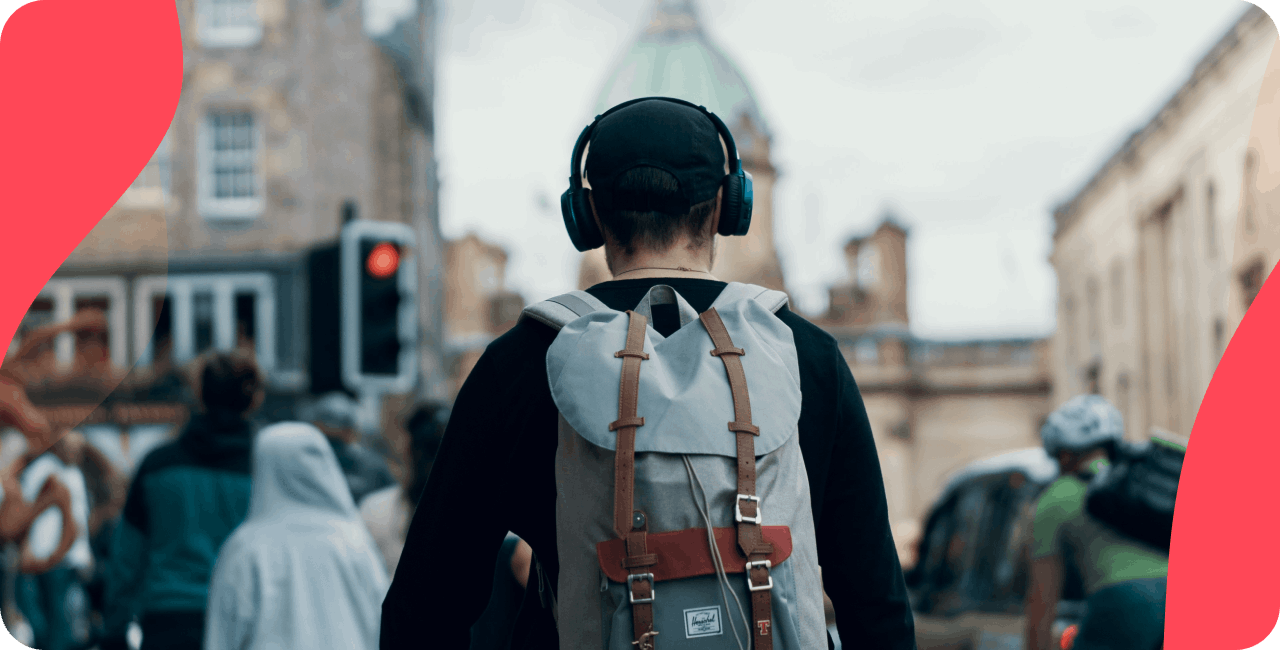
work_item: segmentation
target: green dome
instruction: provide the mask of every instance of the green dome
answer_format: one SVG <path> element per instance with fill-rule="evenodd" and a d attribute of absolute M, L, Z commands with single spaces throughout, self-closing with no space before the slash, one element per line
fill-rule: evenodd
<path fill-rule="evenodd" d="M 738 133 L 745 117 L 758 133 L 768 136 L 768 128 L 750 88 L 739 70 L 708 37 L 698 20 L 693 0 L 658 0 L 652 21 L 639 35 L 609 75 L 597 99 L 595 110 L 596 115 L 624 101 L 644 96 L 665 96 L 679 98 L 705 107 L 720 117 L 730 128 L 744 154 L 752 144 L 751 139 Z"/>

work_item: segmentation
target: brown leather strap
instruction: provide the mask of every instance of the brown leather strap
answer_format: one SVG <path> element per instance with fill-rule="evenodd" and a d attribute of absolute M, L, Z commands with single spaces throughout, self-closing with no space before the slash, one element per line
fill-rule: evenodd
<path fill-rule="evenodd" d="M 657 565 L 658 557 L 647 550 L 647 522 L 643 513 L 634 509 L 634 457 L 636 428 L 644 425 L 644 419 L 637 416 L 640 364 L 649 358 L 643 350 L 647 320 L 644 316 L 628 310 L 629 324 L 625 349 L 615 353 L 615 358 L 623 359 L 619 395 L 619 417 L 609 428 L 617 433 L 615 460 L 614 521 L 615 534 L 625 541 L 627 556 L 623 564 L 629 569 L 628 592 L 632 607 L 634 643 L 641 650 L 653 650 L 656 632 L 653 628 L 652 602 L 655 596 L 655 581 L 651 572 L 644 572 L 643 568 Z"/>
<path fill-rule="evenodd" d="M 699 316 L 715 346 L 711 354 L 719 358 L 725 366 L 734 405 L 734 421 L 728 422 L 728 429 L 735 433 L 737 446 L 738 495 L 735 507 L 742 519 L 737 524 L 739 550 L 752 562 L 762 562 L 773 550 L 772 546 L 764 541 L 759 518 L 760 511 L 759 502 L 755 499 L 756 473 L 754 439 L 760 432 L 752 423 L 748 389 L 745 374 L 740 357 L 745 355 L 745 351 L 735 347 L 717 311 L 713 307 Z M 750 567 L 747 573 L 748 585 L 753 588 L 751 592 L 753 619 L 753 645 L 756 650 L 772 650 L 771 577 L 767 564 L 758 564 Z"/>
<path fill-rule="evenodd" d="M 657 554 L 646 553 L 638 556 L 627 556 L 621 561 L 621 565 L 625 568 L 643 568 L 653 566 L 657 564 Z"/>
<path fill-rule="evenodd" d="M 771 591 L 765 590 L 751 592 L 752 610 L 752 633 L 754 650 L 772 650 L 772 631 Z"/>
<path fill-rule="evenodd" d="M 655 638 L 658 634 L 653 625 L 652 602 L 634 603 L 632 607 L 634 644 L 640 650 L 655 650 Z M 641 581 L 635 581 L 634 593 L 640 593 L 647 597 L 652 597 L 652 584 Z"/>
<path fill-rule="evenodd" d="M 632 609 L 634 644 L 645 650 L 652 650 L 654 646 L 654 638 L 657 634 L 653 626 L 652 602 L 655 597 L 656 581 L 652 573 L 644 571 L 644 567 L 652 566 L 657 563 L 657 556 L 647 552 L 647 522 L 625 536 L 628 557 L 623 562 L 629 565 L 629 579 L 628 590 L 632 603 Z"/>
<path fill-rule="evenodd" d="M 720 358 L 726 369 L 734 405 L 735 421 L 727 423 L 729 430 L 737 433 L 738 495 L 755 496 L 756 469 L 755 464 L 754 439 L 759 429 L 752 424 L 750 404 L 744 369 L 740 358 L 745 352 L 733 346 L 731 339 L 717 311 L 713 307 L 699 316 L 716 347 L 712 354 Z M 758 523 L 744 521 L 739 523 L 739 545 L 744 555 L 754 560 L 771 552 L 763 540 Z M 759 512 L 758 501 L 739 499 L 737 505 L 744 519 L 756 519 Z"/>
<path fill-rule="evenodd" d="M 648 320 L 642 315 L 628 311 L 629 325 L 625 349 L 614 355 L 623 359 L 619 396 L 619 419 L 610 425 L 610 430 L 617 431 L 617 442 L 615 455 L 615 478 L 614 529 L 619 538 L 625 539 L 633 529 L 634 447 L 636 428 L 643 425 L 643 420 L 637 417 L 637 411 L 640 367 L 643 360 L 644 335 Z"/>

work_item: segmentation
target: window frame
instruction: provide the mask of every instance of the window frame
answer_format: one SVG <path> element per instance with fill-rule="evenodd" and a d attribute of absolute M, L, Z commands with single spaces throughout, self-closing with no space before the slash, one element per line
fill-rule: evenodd
<path fill-rule="evenodd" d="M 878 365 L 880 362 L 879 343 L 876 339 L 864 338 L 855 342 L 853 346 L 855 363 L 862 366 Z"/>
<path fill-rule="evenodd" d="M 263 136 L 261 120 L 258 112 L 251 109 L 210 107 L 204 112 L 197 129 L 197 198 L 198 212 L 208 221 L 252 221 L 261 217 L 265 208 L 265 192 Z M 245 114 L 250 115 L 253 144 L 254 184 L 255 196 L 250 198 L 215 198 L 214 193 L 216 183 L 213 177 L 215 166 L 215 156 L 213 146 L 214 129 L 212 122 L 214 115 Z"/>
<path fill-rule="evenodd" d="M 211 48 L 240 48 L 253 46 L 261 42 L 263 34 L 263 24 L 260 4 L 255 0 L 247 0 L 237 4 L 251 5 L 251 13 L 256 19 L 253 24 L 235 25 L 216 25 L 216 4 L 231 4 L 229 3 L 219 3 L 212 0 L 197 0 L 197 32 L 201 45 Z"/>
<path fill-rule="evenodd" d="M 108 323 L 108 342 L 112 365 L 118 368 L 128 368 L 127 303 L 126 283 L 123 279 L 111 277 L 87 277 L 55 278 L 49 280 L 37 295 L 37 299 L 47 299 L 53 303 L 53 323 L 64 323 L 74 316 L 76 298 L 107 298 L 110 302 L 105 315 Z M 74 360 L 75 350 L 74 334 L 67 332 L 58 335 L 54 342 L 55 356 L 59 364 L 69 364 Z"/>
<path fill-rule="evenodd" d="M 190 274 L 163 276 L 144 276 L 135 280 L 134 296 L 135 340 L 135 364 L 149 368 L 153 363 L 154 325 L 156 318 L 153 302 L 156 298 L 170 297 L 171 328 L 173 363 L 180 366 L 196 359 L 195 346 L 193 298 L 197 291 L 207 290 L 212 292 L 214 300 L 213 339 L 212 349 L 226 352 L 235 347 L 235 295 L 248 290 L 256 293 L 254 320 L 255 334 L 254 338 L 257 361 L 264 374 L 272 373 L 276 366 L 276 313 L 277 301 L 275 279 L 271 273 Z"/>

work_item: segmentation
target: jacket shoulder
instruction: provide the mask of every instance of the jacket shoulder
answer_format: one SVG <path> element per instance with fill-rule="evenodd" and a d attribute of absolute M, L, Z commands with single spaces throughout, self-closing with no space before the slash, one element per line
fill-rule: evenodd
<path fill-rule="evenodd" d="M 163 444 L 148 452 L 139 465 L 136 473 L 135 480 L 146 474 L 153 473 L 174 467 L 195 464 L 195 460 L 187 450 L 180 444 L 179 440 L 175 439 Z"/>
<path fill-rule="evenodd" d="M 828 332 L 785 306 L 775 315 L 791 328 L 798 348 L 806 348 L 812 352 L 820 352 L 830 354 L 840 354 L 838 340 Z"/>

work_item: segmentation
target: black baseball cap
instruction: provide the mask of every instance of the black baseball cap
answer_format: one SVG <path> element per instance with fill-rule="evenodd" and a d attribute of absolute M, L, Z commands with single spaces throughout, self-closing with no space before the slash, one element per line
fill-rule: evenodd
<path fill-rule="evenodd" d="M 632 104 L 607 115 L 598 122 L 593 130 L 586 162 L 585 176 L 590 184 L 594 202 L 599 209 L 653 211 L 671 214 L 684 214 L 694 205 L 714 198 L 725 178 L 725 153 L 716 127 L 710 117 L 697 108 L 679 103 L 655 99 Z M 641 193 L 615 191 L 614 185 L 621 175 L 643 165 L 663 170 L 676 178 L 680 191 L 675 197 L 663 198 Z"/>

